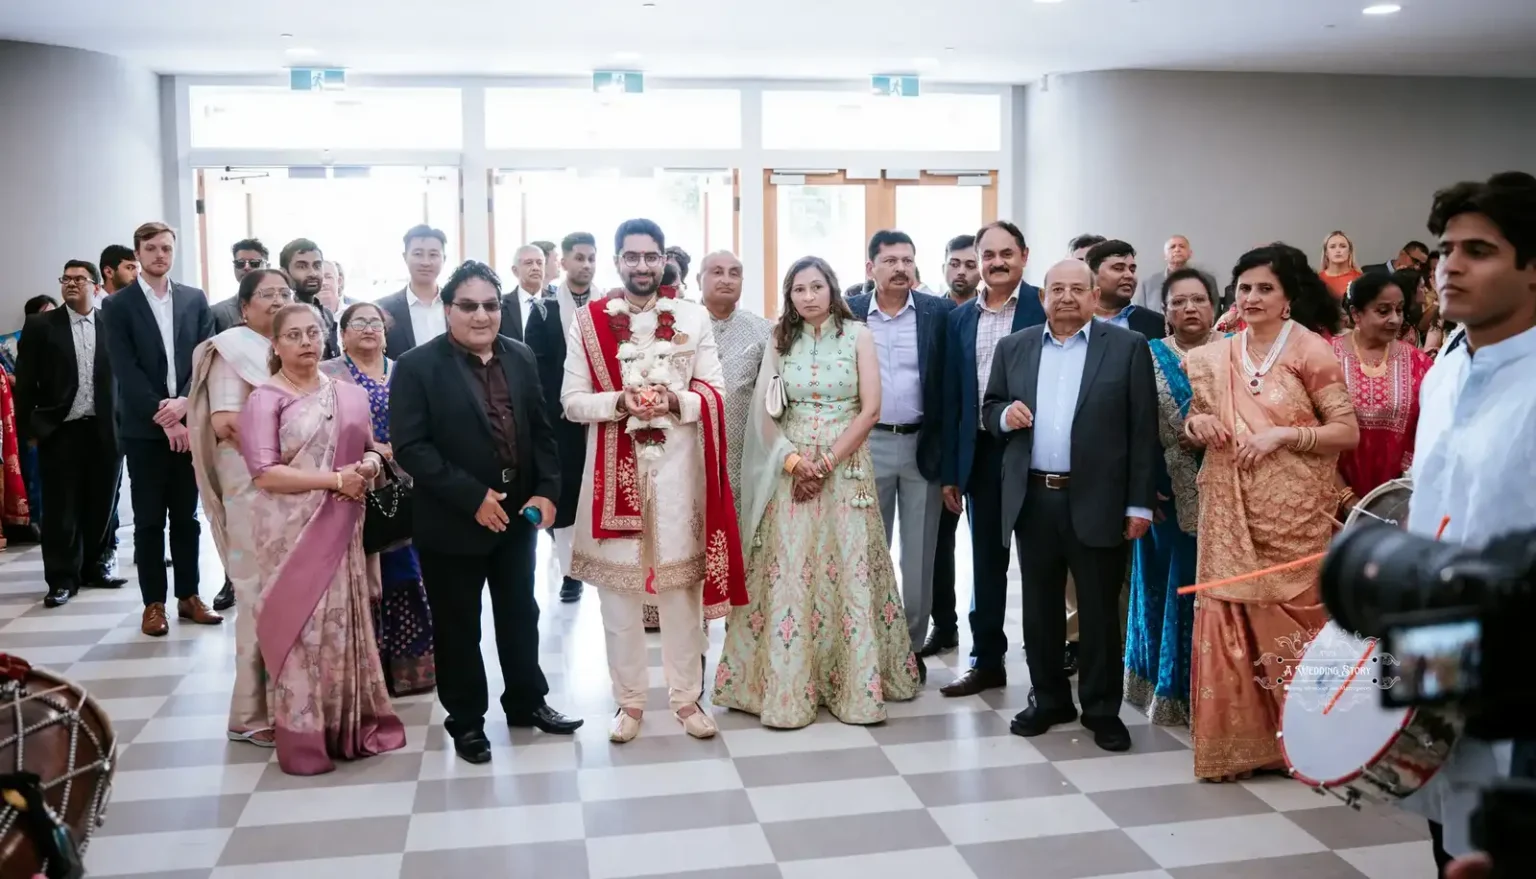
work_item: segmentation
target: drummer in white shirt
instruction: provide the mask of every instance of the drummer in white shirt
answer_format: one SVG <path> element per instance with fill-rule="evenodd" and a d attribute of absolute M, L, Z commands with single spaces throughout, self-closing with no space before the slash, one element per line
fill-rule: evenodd
<path fill-rule="evenodd" d="M 1428 226 L 1439 239 L 1440 259 L 1437 274 L 1444 317 L 1465 326 L 1465 343 L 1447 347 L 1423 382 L 1413 470 L 1414 486 L 1408 530 L 1432 536 L 1449 516 L 1443 539 L 1479 548 L 1501 534 L 1536 526 L 1536 420 L 1536 384 L 1529 379 L 1536 370 L 1536 176 L 1508 171 L 1481 183 L 1462 183 L 1437 193 Z M 1469 819 L 1483 788 L 1509 772 L 1511 745 L 1461 738 L 1443 768 L 1423 790 L 1403 802 L 1403 807 L 1430 819 L 1437 863 L 1443 872 L 1453 856 L 1459 859 L 1454 875 L 1479 876 L 1469 838 Z"/>

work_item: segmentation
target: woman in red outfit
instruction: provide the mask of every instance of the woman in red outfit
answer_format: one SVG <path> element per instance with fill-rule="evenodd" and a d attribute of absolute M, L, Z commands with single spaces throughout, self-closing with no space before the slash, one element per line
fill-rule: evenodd
<path fill-rule="evenodd" d="M 1393 276 L 1365 275 L 1351 285 L 1347 302 L 1356 329 L 1331 341 L 1339 358 L 1359 422 L 1360 439 L 1357 447 L 1339 455 L 1340 506 L 1347 510 L 1377 486 L 1402 476 L 1411 465 L 1419 410 L 1420 384 L 1434 361 L 1415 346 L 1398 338 L 1404 322 L 1406 295 Z"/>

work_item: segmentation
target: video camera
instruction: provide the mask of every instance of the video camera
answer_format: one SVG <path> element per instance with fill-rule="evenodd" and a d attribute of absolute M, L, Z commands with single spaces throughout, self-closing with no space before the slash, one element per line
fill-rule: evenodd
<path fill-rule="evenodd" d="M 1395 664 L 1400 680 L 1381 691 L 1385 708 L 1423 707 L 1455 710 L 1464 720 L 1463 734 L 1485 740 L 1536 739 L 1536 684 L 1520 654 L 1526 638 L 1536 637 L 1536 529 L 1501 535 L 1480 551 L 1414 534 L 1386 524 L 1368 524 L 1347 530 L 1335 540 L 1321 568 L 1321 590 L 1325 605 L 1339 626 L 1379 640 L 1383 661 Z M 1470 828 L 1473 844 L 1491 856 L 1498 876 L 1536 877 L 1536 782 L 1512 778 L 1484 791 Z"/>

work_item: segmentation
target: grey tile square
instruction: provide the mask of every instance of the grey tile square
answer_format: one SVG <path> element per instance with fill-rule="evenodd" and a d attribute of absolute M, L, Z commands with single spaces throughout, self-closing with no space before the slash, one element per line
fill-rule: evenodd
<path fill-rule="evenodd" d="M 427 726 L 430 722 L 435 703 L 431 701 L 404 703 L 396 702 L 394 706 L 396 713 L 404 725 L 408 727 L 418 726 Z"/>
<path fill-rule="evenodd" d="M 419 814 L 464 810 L 580 802 L 580 793 L 576 772 L 554 772 L 450 779 L 418 782 L 413 812 Z"/>
<path fill-rule="evenodd" d="M 88 693 L 97 699 L 169 696 L 181 685 L 184 677 L 177 675 L 113 678 L 93 680 L 84 683 Z M 228 697 L 226 693 L 223 697 L 226 709 L 228 705 Z"/>
<path fill-rule="evenodd" d="M 26 571 L 10 570 L 10 565 L 0 566 L 0 583 L 9 584 L 19 584 L 36 583 L 40 593 L 45 591 L 45 581 L 41 570 L 30 570 Z M 27 600 L 40 602 L 41 594 L 27 596 Z"/>
<path fill-rule="evenodd" d="M 930 808 L 973 803 L 1055 796 L 1078 793 L 1077 789 L 1054 767 L 1046 763 L 1030 764 L 903 776 L 923 805 Z"/>
<path fill-rule="evenodd" d="M 1332 852 L 1324 852 L 1170 869 L 1166 871 L 1176 879 L 1232 879 L 1237 876 L 1246 879 L 1296 879 L 1301 876 L 1310 879 L 1367 879 L 1366 875 Z M 1348 810 L 1328 809 L 1316 811 L 1339 812 Z"/>
<path fill-rule="evenodd" d="M 1097 746 L 1092 731 L 1075 727 L 1070 729 L 1059 729 L 1028 739 L 1047 760 L 1060 761 L 1100 758 L 1112 755 Z M 1187 746 L 1157 726 L 1146 724 L 1128 725 L 1132 744 L 1129 753 L 1140 754 L 1187 750 Z"/>
<path fill-rule="evenodd" d="M 313 776 L 299 776 L 286 774 L 276 762 L 270 763 L 257 784 L 257 792 L 341 787 L 351 785 L 382 784 L 418 781 L 424 754 L 394 752 L 387 754 L 372 756 L 353 761 L 336 761 L 336 769 L 331 773 Z"/>
<path fill-rule="evenodd" d="M 604 742 L 586 741 L 577 744 L 578 765 L 582 768 L 599 768 L 680 762 L 709 759 L 729 759 L 731 754 L 723 738 L 719 736 L 701 741 L 684 735 L 655 735 L 639 737 L 619 748 Z"/>
<path fill-rule="evenodd" d="M 783 873 L 777 865 L 753 865 L 746 866 L 675 873 L 647 875 L 646 879 L 783 879 Z"/>
<path fill-rule="evenodd" d="M 897 775 L 897 770 L 880 748 L 875 747 L 738 758 L 733 761 L 745 787 L 834 781 Z"/>
<path fill-rule="evenodd" d="M 587 803 L 582 805 L 587 838 L 688 830 L 702 828 L 756 823 L 756 816 L 746 790 L 733 790 Z"/>
<path fill-rule="evenodd" d="M 1287 818 L 1330 849 L 1341 849 L 1422 841 L 1430 838 L 1426 821 L 1420 818 L 1367 807 L 1359 811 L 1349 808 L 1337 808 L 1302 810 L 1285 813 Z"/>
<path fill-rule="evenodd" d="M 143 600 L 135 593 L 131 597 L 101 601 L 93 601 L 89 603 L 89 610 L 79 612 L 94 615 L 122 614 L 123 620 L 119 621 L 118 626 L 126 625 L 123 621 L 131 618 L 134 625 L 138 625 L 143 611 Z M 61 608 L 48 608 L 41 603 L 41 595 L 38 595 L 36 606 L 22 615 L 28 617 L 59 615 Z M 38 582 L 41 590 L 42 579 L 39 573 Z M 86 605 L 77 605 L 83 609 Z"/>
<path fill-rule="evenodd" d="M 409 815 L 345 820 L 235 828 L 218 860 L 218 867 L 395 853 L 403 852 L 410 821 Z"/>
<path fill-rule="evenodd" d="M 32 632 L 17 632 L 0 635 L 0 641 L 4 642 L 5 649 L 24 656 L 26 648 L 60 647 L 67 646 L 95 645 L 110 630 L 98 629 Z M 89 658 L 89 650 L 84 657 Z"/>
<path fill-rule="evenodd" d="M 155 639 L 120 643 L 98 644 L 85 654 L 80 661 L 98 661 L 148 659 L 170 657 L 206 656 L 212 660 L 222 661 L 229 652 L 224 643 L 200 639 Z"/>
<path fill-rule="evenodd" d="M 1084 879 L 1127 873 L 1158 870 L 1158 864 L 1122 831 L 1114 830 L 961 846 L 957 847 L 978 879 L 1018 879 L 1026 875 L 1031 879 Z M 1242 873 L 1227 873 L 1225 879 L 1248 878 Z"/>
<path fill-rule="evenodd" d="M 164 742 L 136 744 L 119 755 L 118 766 L 119 771 L 132 771 L 257 764 L 271 762 L 273 751 L 218 739 Z"/>
<path fill-rule="evenodd" d="M 1275 812 L 1270 805 L 1238 784 L 1192 783 L 1128 789 L 1089 794 L 1089 799 L 1118 826 L 1124 828 Z"/>
<path fill-rule="evenodd" d="M 940 741 L 952 741 L 1009 735 L 1008 722 L 993 711 L 949 713 L 903 718 L 894 718 L 881 725 L 870 727 L 871 736 L 881 745 L 898 745 Z M 934 678 L 930 677 L 929 686 L 933 685 Z"/>
<path fill-rule="evenodd" d="M 585 843 L 580 840 L 524 845 L 407 853 L 404 857 L 399 879 L 444 879 L 450 877 L 557 877 L 561 879 L 590 879 Z"/>
<path fill-rule="evenodd" d="M 110 836 L 235 827 L 250 797 L 244 794 L 219 796 L 175 798 L 113 805 L 109 802 L 103 824 L 94 833 L 98 836 Z"/>
<path fill-rule="evenodd" d="M 131 743 L 147 724 L 148 720 L 114 720 L 112 724 L 120 745 Z"/>
<path fill-rule="evenodd" d="M 187 716 L 208 716 L 226 713 L 230 709 L 231 698 L 229 693 L 216 692 L 173 695 L 169 697 L 156 714 L 156 718 Z"/>
<path fill-rule="evenodd" d="M 852 856 L 876 853 L 947 846 L 950 841 L 925 809 L 770 823 L 761 826 L 776 860 L 781 863 L 793 861 Z"/>

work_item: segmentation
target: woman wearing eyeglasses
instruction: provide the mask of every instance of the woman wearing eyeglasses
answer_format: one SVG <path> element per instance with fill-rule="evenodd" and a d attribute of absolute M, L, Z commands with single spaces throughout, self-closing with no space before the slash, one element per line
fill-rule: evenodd
<path fill-rule="evenodd" d="M 243 458 L 238 419 L 252 391 L 270 379 L 268 365 L 274 316 L 292 300 L 289 277 L 279 269 L 254 269 L 241 280 L 236 299 L 242 322 L 208 339 L 195 349 L 187 419 L 202 508 L 237 603 L 245 610 L 236 615 L 236 675 L 228 727 L 229 739 L 268 748 L 273 747 L 273 723 L 265 694 L 263 666 L 256 640 L 253 608 L 259 583 L 250 508 L 255 489 Z"/>
<path fill-rule="evenodd" d="M 242 453 L 256 489 L 249 510 L 260 592 L 241 612 L 254 611 L 256 638 L 267 674 L 265 684 L 279 766 L 288 774 L 313 775 L 332 771 L 335 759 L 355 759 L 401 748 L 405 743 L 404 726 L 392 709 L 376 645 L 368 604 L 378 585 L 362 546 L 364 491 L 382 473 L 384 459 L 373 440 L 369 397 L 359 387 L 331 379 L 318 369 L 326 343 L 317 306 L 293 303 L 273 315 L 270 378 L 252 392 L 238 422 Z"/>
<path fill-rule="evenodd" d="M 436 682 L 432 621 L 415 549 L 409 545 L 370 557 L 370 564 L 378 563 L 381 592 L 372 599 L 373 620 L 380 658 L 389 694 L 397 696 L 432 691 Z M 390 387 L 394 364 L 386 355 L 385 337 L 391 321 L 380 307 L 372 303 L 353 303 L 342 312 L 340 320 L 342 356 L 320 363 L 320 370 L 332 379 L 360 387 L 368 394 L 374 447 L 387 459 L 392 460 L 389 419 Z"/>

